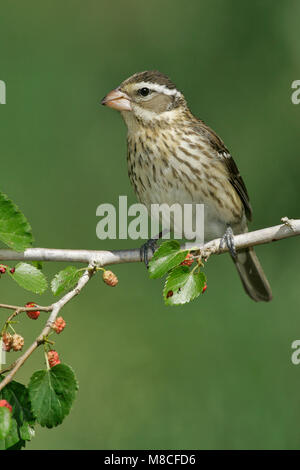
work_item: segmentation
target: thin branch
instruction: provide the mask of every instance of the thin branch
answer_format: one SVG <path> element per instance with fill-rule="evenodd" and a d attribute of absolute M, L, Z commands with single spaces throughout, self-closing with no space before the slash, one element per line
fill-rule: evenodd
<path fill-rule="evenodd" d="M 0 250 L 0 260 L 39 261 L 72 262 L 78 262 L 102 266 L 135 262 L 140 262 L 140 249 L 103 251 L 89 250 L 52 249 L 44 248 L 30 248 L 21 253 L 6 249 Z M 282 218 L 283 223 L 279 225 L 234 236 L 236 250 L 267 243 L 295 236 L 300 235 L 300 219 L 292 219 Z M 226 244 L 220 250 L 220 239 L 216 239 L 205 244 L 201 249 L 202 255 L 221 254 L 228 251 Z M 149 258 L 152 256 L 149 251 Z"/>
<path fill-rule="evenodd" d="M 21 253 L 10 250 L 0 250 L 0 260 L 39 261 L 47 261 L 76 262 L 87 263 L 88 267 L 78 282 L 77 286 L 55 303 L 47 307 L 37 306 L 33 308 L 22 307 L 4 304 L 0 304 L 0 308 L 4 308 L 14 310 L 19 313 L 23 311 L 37 310 L 50 311 L 51 313 L 44 328 L 41 333 L 32 344 L 16 362 L 0 372 L 0 374 L 10 370 L 9 373 L 0 384 L 0 391 L 12 380 L 16 373 L 37 347 L 44 343 L 61 308 L 73 298 L 78 295 L 93 275 L 97 266 L 102 266 L 140 261 L 140 249 L 109 251 L 79 250 L 72 250 L 37 248 L 30 248 Z M 249 247 L 267 243 L 295 236 L 300 235 L 300 219 L 294 220 L 286 217 L 281 219 L 283 223 L 279 225 L 234 236 L 235 247 L 237 251 Z M 227 252 L 229 248 L 225 245 L 220 248 L 220 239 L 215 239 L 203 245 L 200 249 L 200 257 L 207 258 L 213 254 L 221 254 Z M 149 252 L 149 259 L 152 255 Z"/>
<path fill-rule="evenodd" d="M 55 321 L 58 314 L 64 305 L 68 303 L 72 299 L 79 294 L 88 282 L 93 275 L 95 271 L 94 266 L 90 265 L 79 280 L 75 288 L 69 292 L 60 299 L 55 303 L 48 307 L 46 307 L 51 313 L 48 319 L 44 328 L 41 333 L 32 344 L 22 355 L 14 364 L 12 368 L 6 368 L 11 371 L 3 380 L 0 384 L 0 391 L 11 381 L 19 369 L 21 367 L 34 351 L 36 348 L 45 342 L 45 338 L 49 335 L 52 325 Z M 2 373 L 5 371 L 0 371 Z"/>
<path fill-rule="evenodd" d="M 16 310 L 20 313 L 23 312 L 34 311 L 38 310 L 48 312 L 52 310 L 52 306 L 45 306 L 47 307 L 37 305 L 37 304 L 33 307 L 18 306 L 6 304 L 0 304 L 0 308 L 7 309 Z"/>
<path fill-rule="evenodd" d="M 14 362 L 5 368 L 1 370 L 0 371 L 0 375 L 4 374 L 12 369 L 14 369 L 12 368 L 16 365 L 17 361 Z"/>
<path fill-rule="evenodd" d="M 245 233 L 234 236 L 234 243 L 237 251 L 246 248 L 269 243 L 288 238 L 300 235 L 300 219 L 288 219 L 286 216 L 281 219 L 283 223 L 279 225 Z M 208 255 L 215 254 L 220 254 L 229 251 L 226 245 L 220 250 L 220 243 L 221 239 L 215 239 L 205 244 L 201 252 L 205 258 L 206 252 Z"/>

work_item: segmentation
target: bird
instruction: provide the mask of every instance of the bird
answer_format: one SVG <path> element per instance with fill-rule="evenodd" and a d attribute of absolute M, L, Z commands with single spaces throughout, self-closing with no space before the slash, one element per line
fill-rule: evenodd
<path fill-rule="evenodd" d="M 202 120 L 193 115 L 184 96 L 167 75 L 156 70 L 147 70 L 132 75 L 105 96 L 101 102 L 103 105 L 119 111 L 127 127 L 127 152 L 128 174 L 138 200 L 149 208 L 153 204 L 204 204 L 204 236 L 205 242 L 221 237 L 221 245 L 226 242 L 246 293 L 255 301 L 271 301 L 272 291 L 253 247 L 235 251 L 233 235 L 248 232 L 248 223 L 252 218 L 252 209 L 247 190 L 233 157 L 218 135 Z"/>

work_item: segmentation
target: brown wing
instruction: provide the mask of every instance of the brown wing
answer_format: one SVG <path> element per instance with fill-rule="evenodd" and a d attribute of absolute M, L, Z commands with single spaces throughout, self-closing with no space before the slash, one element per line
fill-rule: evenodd
<path fill-rule="evenodd" d="M 213 130 L 208 127 L 204 122 L 199 120 L 195 118 L 193 128 L 196 132 L 200 134 L 208 140 L 214 150 L 217 151 L 219 157 L 227 168 L 228 172 L 228 177 L 230 182 L 240 197 L 243 203 L 247 219 L 251 222 L 252 216 L 252 210 L 250 202 L 249 197 L 245 184 L 235 163 L 230 153 L 222 141 Z"/>

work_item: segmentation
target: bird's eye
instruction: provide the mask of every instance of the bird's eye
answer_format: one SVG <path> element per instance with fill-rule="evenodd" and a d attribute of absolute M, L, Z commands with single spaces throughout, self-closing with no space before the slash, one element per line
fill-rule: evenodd
<path fill-rule="evenodd" d="M 145 96 L 149 95 L 150 91 L 149 88 L 145 87 L 144 87 L 140 89 L 139 88 L 138 92 L 140 95 L 145 97 Z"/>

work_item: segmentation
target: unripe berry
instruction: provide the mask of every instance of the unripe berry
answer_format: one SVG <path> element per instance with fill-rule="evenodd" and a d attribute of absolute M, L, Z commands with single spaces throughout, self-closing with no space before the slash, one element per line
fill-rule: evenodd
<path fill-rule="evenodd" d="M 0 399 L 0 407 L 7 407 L 5 408 L 9 409 L 10 412 L 12 412 L 12 407 L 6 400 L 2 399 L 1 401 Z"/>
<path fill-rule="evenodd" d="M 9 352 L 11 350 L 12 346 L 12 335 L 10 333 L 4 332 L 2 336 L 3 346 L 3 350 L 7 352 Z"/>
<path fill-rule="evenodd" d="M 39 317 L 40 313 L 40 311 L 36 310 L 38 311 L 28 311 L 26 312 L 28 317 L 35 320 L 36 319 Z M 36 304 L 32 302 L 28 302 L 25 306 L 25 307 L 30 308 L 36 307 Z"/>
<path fill-rule="evenodd" d="M 116 275 L 111 271 L 108 270 L 103 272 L 103 281 L 108 285 L 113 287 L 117 285 L 118 283 L 118 279 Z"/>
<path fill-rule="evenodd" d="M 189 252 L 183 262 L 181 262 L 181 265 L 184 266 L 190 266 L 192 265 L 194 261 L 192 253 L 191 255 Z"/>
<path fill-rule="evenodd" d="M 60 361 L 58 353 L 54 350 L 49 350 L 47 354 L 47 356 L 50 368 L 54 367 L 55 365 L 60 364 Z"/>
<path fill-rule="evenodd" d="M 15 334 L 12 337 L 12 347 L 14 351 L 18 351 L 22 350 L 24 343 L 24 339 L 21 335 Z"/>
<path fill-rule="evenodd" d="M 65 319 L 64 321 L 63 317 L 58 317 L 55 321 L 53 325 L 52 324 L 52 329 L 58 334 L 63 331 L 64 327 L 65 329 L 66 324 Z"/>

